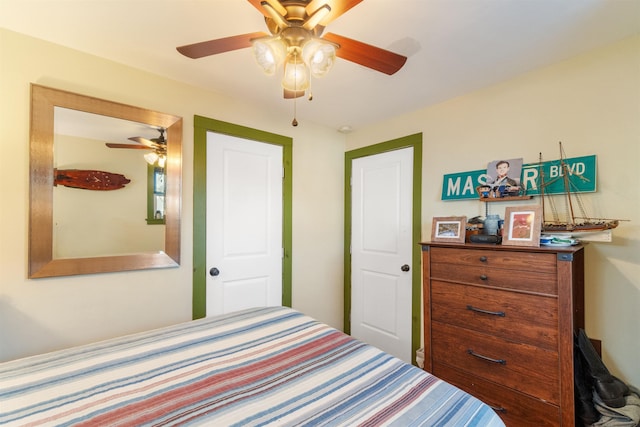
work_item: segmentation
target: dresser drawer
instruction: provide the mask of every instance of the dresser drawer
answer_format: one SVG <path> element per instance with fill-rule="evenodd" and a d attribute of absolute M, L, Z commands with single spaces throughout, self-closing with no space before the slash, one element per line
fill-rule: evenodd
<path fill-rule="evenodd" d="M 431 338 L 432 358 L 433 363 L 446 363 L 457 369 L 476 374 L 480 377 L 503 385 L 555 404 L 559 404 L 559 362 L 557 353 L 527 344 L 518 343 L 478 332 L 438 322 L 432 320 L 432 334 Z"/>
<path fill-rule="evenodd" d="M 432 263 L 441 263 L 481 267 L 499 268 L 503 269 L 535 272 L 555 274 L 556 270 L 556 255 L 553 253 L 539 253 L 484 250 L 432 247 L 430 256 Z"/>
<path fill-rule="evenodd" d="M 431 263 L 431 274 L 432 280 L 442 280 L 508 289 L 551 295 L 557 295 L 557 284 L 556 275 L 553 273 L 530 271 L 518 271 L 480 265 L 478 266 L 459 265 L 440 263 Z"/>
<path fill-rule="evenodd" d="M 474 330 L 509 340 L 546 348 L 555 351 L 558 346 L 558 303 L 557 298 L 515 293 L 510 291 L 498 290 L 433 280 L 431 284 L 431 312 L 432 320 Z"/>
<path fill-rule="evenodd" d="M 505 423 L 506 427 L 531 427 L 554 426 L 560 426 L 560 412 L 559 407 L 543 401 L 512 390 L 501 385 L 490 382 L 471 374 L 464 373 L 446 364 L 436 363 L 433 367 L 433 374 L 441 378 L 447 378 L 447 381 L 478 398 L 492 407 Z"/>

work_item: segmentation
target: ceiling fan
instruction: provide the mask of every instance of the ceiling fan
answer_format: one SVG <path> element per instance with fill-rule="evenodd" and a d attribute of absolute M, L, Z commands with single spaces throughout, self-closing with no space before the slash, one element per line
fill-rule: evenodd
<path fill-rule="evenodd" d="M 135 144 L 105 143 L 107 147 L 121 149 L 136 149 L 153 150 L 153 151 L 144 155 L 145 160 L 150 164 L 154 164 L 158 162 L 159 167 L 163 167 L 166 160 L 166 155 L 167 149 L 166 144 L 166 140 L 164 136 L 165 128 L 157 128 L 160 134 L 159 137 L 150 139 L 138 136 L 128 138 L 128 139 L 138 143 Z"/>
<path fill-rule="evenodd" d="M 283 72 L 282 84 L 285 98 L 296 98 L 304 95 L 309 86 L 310 76 L 321 77 L 329 71 L 336 56 L 374 70 L 390 75 L 400 70 L 406 61 L 406 57 L 365 43 L 332 33 L 323 34 L 325 26 L 361 2 L 363 0 L 247 0 L 265 16 L 265 22 L 270 33 L 256 32 L 223 38 L 177 47 L 178 52 L 190 58 L 195 59 L 248 47 L 252 47 L 257 61 L 267 74 L 274 74 L 276 70 L 282 68 Z"/>

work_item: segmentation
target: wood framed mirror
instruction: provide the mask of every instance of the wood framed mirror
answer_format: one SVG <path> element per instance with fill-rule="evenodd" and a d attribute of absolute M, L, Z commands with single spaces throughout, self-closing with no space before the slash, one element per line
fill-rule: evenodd
<path fill-rule="evenodd" d="M 29 249 L 28 278 L 38 278 L 172 267 L 180 265 L 180 247 L 182 118 L 141 108 L 38 85 L 31 84 Z M 61 160 L 54 144 L 61 139 L 56 130 L 60 128 L 62 118 L 70 112 L 75 125 L 85 125 L 93 120 L 79 120 L 77 114 L 87 114 L 98 120 L 112 120 L 109 125 L 114 130 L 125 124 L 136 126 L 141 131 L 153 132 L 144 138 L 152 139 L 159 129 L 163 131 L 166 160 L 164 164 L 164 223 L 150 225 L 145 221 L 149 186 L 146 180 L 148 165 L 144 159 L 145 150 L 114 150 L 110 152 L 126 153 L 130 158 L 134 154 L 145 179 L 129 179 L 124 186 L 128 190 L 95 191 L 85 188 L 70 188 L 57 185 L 60 181 L 59 169 L 78 171 L 99 170 L 103 155 L 89 154 L 85 159 Z M 69 227 L 61 226 L 58 219 L 60 204 L 64 206 L 63 212 L 77 211 L 86 222 L 84 231 L 73 230 L 78 235 L 72 238 L 63 237 Z M 95 153 L 94 143 L 103 149 L 109 142 L 134 144 L 123 136 L 121 141 L 106 141 L 97 130 L 95 136 L 74 137 L 78 147 L 91 147 L 89 153 Z M 128 209 L 139 203 L 121 202 L 115 195 L 134 194 L 134 200 L 140 199 L 141 213 L 129 214 Z M 98 247 L 106 240 L 114 238 L 116 234 L 127 240 L 123 248 L 114 250 L 109 241 L 105 250 Z M 129 218 L 133 216 L 141 228 L 136 232 L 124 225 L 118 229 L 120 219 L 116 214 Z M 58 240 L 86 245 L 78 251 L 57 250 Z M 151 233 L 161 234 L 154 246 L 146 247 L 137 244 Z M 54 195 L 54 190 L 73 192 L 76 202 L 64 205 L 68 199 Z M 118 160 L 111 163 L 116 170 L 128 161 Z M 104 204 L 99 215 L 89 209 Z M 135 187 L 143 189 L 139 196 L 132 192 Z M 83 150 L 67 149 L 76 155 Z M 109 231 L 109 227 L 116 227 L 117 232 Z M 79 203 L 77 197 L 84 197 Z M 135 138 L 141 135 L 128 135 Z"/>

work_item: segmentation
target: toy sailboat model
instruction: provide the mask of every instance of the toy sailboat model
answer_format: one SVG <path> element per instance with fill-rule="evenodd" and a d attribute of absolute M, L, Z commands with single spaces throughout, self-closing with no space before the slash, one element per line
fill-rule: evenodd
<path fill-rule="evenodd" d="M 540 193 L 543 212 L 543 216 L 542 233 L 571 233 L 578 232 L 582 233 L 597 232 L 613 229 L 617 227 L 620 220 L 616 219 L 595 218 L 587 216 L 582 202 L 579 195 L 576 191 L 576 185 L 572 183 L 572 179 L 586 179 L 579 175 L 574 175 L 565 160 L 566 158 L 561 141 L 560 144 L 560 173 L 558 177 L 550 181 L 546 182 L 542 167 L 540 167 Z M 545 194 L 545 188 L 559 179 L 563 179 L 565 212 L 564 218 L 560 218 L 554 199 Z M 574 211 L 574 205 L 579 212 L 578 216 Z M 542 165 L 542 157 L 540 153 L 540 165 Z"/>

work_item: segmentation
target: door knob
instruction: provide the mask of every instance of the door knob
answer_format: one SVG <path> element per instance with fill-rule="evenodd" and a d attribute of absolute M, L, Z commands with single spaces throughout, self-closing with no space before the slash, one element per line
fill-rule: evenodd
<path fill-rule="evenodd" d="M 210 275 L 214 277 L 219 275 L 220 273 L 220 271 L 215 267 L 214 267 L 210 269 Z"/>
<path fill-rule="evenodd" d="M 408 264 L 404 264 L 401 268 L 401 271 L 406 272 L 407 272 L 411 269 L 410 268 Z"/>

